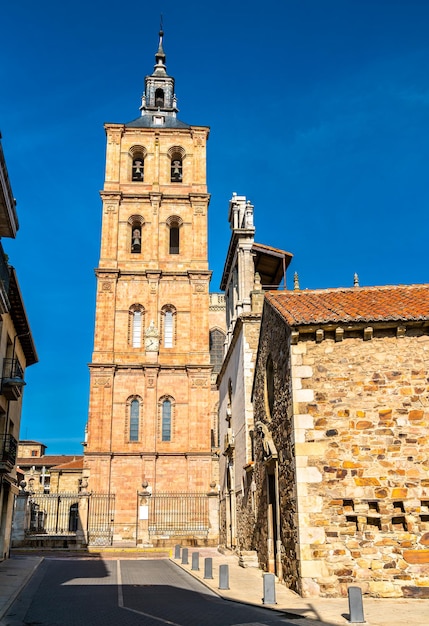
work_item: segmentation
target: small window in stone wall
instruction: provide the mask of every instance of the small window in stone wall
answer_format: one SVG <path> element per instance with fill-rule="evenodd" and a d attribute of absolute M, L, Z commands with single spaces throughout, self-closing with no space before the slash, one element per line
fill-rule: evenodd
<path fill-rule="evenodd" d="M 367 520 L 367 526 L 370 527 L 376 528 L 379 530 L 381 530 L 381 519 L 377 517 L 368 517 Z"/>
<path fill-rule="evenodd" d="M 371 512 L 379 513 L 379 506 L 378 502 L 374 501 L 375 502 L 368 502 L 368 508 L 370 512 L 373 511 Z"/>
<path fill-rule="evenodd" d="M 429 500 L 422 500 L 421 502 L 420 515 L 420 520 L 423 525 L 424 523 L 424 527 L 423 530 L 429 530 Z"/>
<path fill-rule="evenodd" d="M 392 530 L 397 531 L 406 531 L 407 527 L 406 523 L 405 516 L 395 516 L 397 517 L 392 517 Z"/>

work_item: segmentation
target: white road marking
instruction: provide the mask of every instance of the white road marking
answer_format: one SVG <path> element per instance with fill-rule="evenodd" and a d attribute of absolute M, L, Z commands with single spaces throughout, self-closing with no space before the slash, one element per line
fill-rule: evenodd
<path fill-rule="evenodd" d="M 124 606 L 124 603 L 122 586 L 121 563 L 119 559 L 117 561 L 117 574 L 118 596 L 118 606 L 123 609 L 158 621 L 164 624 L 172 626 L 184 626 L 174 622 L 163 619 L 153 615 Z"/>

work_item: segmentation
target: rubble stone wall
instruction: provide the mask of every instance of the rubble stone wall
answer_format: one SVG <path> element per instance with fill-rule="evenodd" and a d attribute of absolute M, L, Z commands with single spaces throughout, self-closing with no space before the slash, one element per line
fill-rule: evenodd
<path fill-rule="evenodd" d="M 427 328 L 409 326 L 404 334 L 396 328 L 374 327 L 370 334 L 362 329 L 346 329 L 342 332 L 326 331 L 316 339 L 316 334 L 303 334 L 291 341 L 291 330 L 271 308 L 265 306 L 254 391 L 255 421 L 260 420 L 267 426 L 277 451 L 282 577 L 287 585 L 305 596 L 345 596 L 349 585 L 361 586 L 363 593 L 376 597 L 429 597 L 429 337 Z M 261 566 L 269 570 L 268 508 L 266 490 L 267 465 L 263 459 L 263 444 L 257 440 L 255 474 L 257 505 L 257 549 Z M 267 400 L 266 362 L 270 354 L 274 365 L 274 405 L 271 411 Z"/>

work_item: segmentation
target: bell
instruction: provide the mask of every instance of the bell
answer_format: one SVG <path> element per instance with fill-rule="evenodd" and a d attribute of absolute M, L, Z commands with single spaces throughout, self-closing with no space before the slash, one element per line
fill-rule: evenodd
<path fill-rule="evenodd" d="M 173 164 L 172 174 L 172 178 L 181 180 L 181 166 L 179 161 L 174 161 Z"/>

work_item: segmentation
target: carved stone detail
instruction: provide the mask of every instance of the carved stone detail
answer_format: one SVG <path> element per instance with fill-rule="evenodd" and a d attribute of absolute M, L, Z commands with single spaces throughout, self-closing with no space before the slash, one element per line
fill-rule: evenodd
<path fill-rule="evenodd" d="M 93 385 L 97 387 L 110 387 L 111 385 L 111 381 L 109 377 L 98 377 L 94 379 Z"/>

